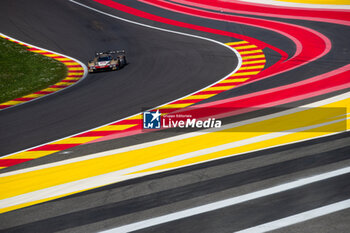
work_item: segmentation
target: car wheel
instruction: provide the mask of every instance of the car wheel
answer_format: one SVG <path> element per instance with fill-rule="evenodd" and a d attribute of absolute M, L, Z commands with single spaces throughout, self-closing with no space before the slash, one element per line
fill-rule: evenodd
<path fill-rule="evenodd" d="M 124 58 L 120 58 L 120 59 L 119 62 L 120 60 L 119 66 L 120 64 L 120 68 L 122 68 L 124 66 L 125 62 Z"/>

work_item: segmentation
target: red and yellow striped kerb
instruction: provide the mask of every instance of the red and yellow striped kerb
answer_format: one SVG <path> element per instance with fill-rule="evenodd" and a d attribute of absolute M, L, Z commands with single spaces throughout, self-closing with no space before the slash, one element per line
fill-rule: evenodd
<path fill-rule="evenodd" d="M 30 51 L 36 53 L 52 58 L 61 62 L 67 67 L 68 73 L 66 77 L 63 80 L 37 92 L 26 95 L 0 104 L 0 110 L 4 109 L 36 99 L 55 92 L 59 91 L 72 85 L 79 81 L 84 75 L 84 69 L 81 64 L 74 60 L 65 56 L 53 53 L 31 45 L 21 42 L 7 36 L 0 34 L 0 38 L 1 37 L 15 43 L 25 46 L 29 52 Z"/>
<path fill-rule="evenodd" d="M 238 71 L 225 79 L 222 80 L 203 90 L 201 90 L 191 95 L 162 106 L 156 109 L 161 109 L 162 114 L 166 114 L 189 106 L 219 94 L 223 92 L 260 78 L 256 75 L 264 68 L 266 61 L 265 56 L 262 50 L 257 47 L 257 46 L 246 41 L 235 42 L 227 43 L 227 45 L 237 50 L 242 58 L 242 64 Z M 121 134 L 134 129 L 142 128 L 142 115 L 140 114 L 102 127 L 51 143 L 33 148 L 29 150 L 13 154 L 0 159 L 0 168 L 3 168 L 18 164 L 26 161 L 38 158 L 64 150 L 108 136 L 116 134 Z"/>

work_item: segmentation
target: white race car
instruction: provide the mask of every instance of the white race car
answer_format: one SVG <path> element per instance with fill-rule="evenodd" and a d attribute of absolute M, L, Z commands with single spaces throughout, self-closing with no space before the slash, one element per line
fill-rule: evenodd
<path fill-rule="evenodd" d="M 115 70 L 120 69 L 126 65 L 127 63 L 124 49 L 119 51 L 115 51 L 101 52 L 96 53 L 94 59 L 89 61 L 88 64 L 88 69 L 89 73 L 96 72 L 96 71 Z"/>

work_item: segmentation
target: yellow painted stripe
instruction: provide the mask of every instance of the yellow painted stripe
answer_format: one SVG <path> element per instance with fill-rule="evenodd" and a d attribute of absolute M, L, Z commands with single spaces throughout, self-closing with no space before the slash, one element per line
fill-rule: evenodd
<path fill-rule="evenodd" d="M 140 115 L 136 115 L 128 118 L 125 120 L 130 120 L 143 119 L 143 115 L 142 114 L 138 114 Z"/>
<path fill-rule="evenodd" d="M 248 51 L 242 51 L 238 52 L 242 55 L 249 54 L 259 53 L 263 53 L 262 50 L 252 50 Z"/>
<path fill-rule="evenodd" d="M 58 151 L 25 151 L 23 152 L 17 153 L 9 156 L 5 158 L 16 159 L 34 159 L 42 157 L 56 152 Z"/>
<path fill-rule="evenodd" d="M 30 94 L 23 97 L 30 98 L 35 98 L 40 97 L 46 95 L 44 94 Z"/>
<path fill-rule="evenodd" d="M 171 163 L 151 168 L 142 170 L 137 172 L 126 174 L 127 175 L 140 173 L 145 172 L 153 172 L 158 170 L 168 169 L 172 169 L 188 165 L 210 160 L 224 157 L 229 156 L 235 154 L 239 154 L 244 153 L 250 151 L 262 149 L 278 145 L 285 144 L 297 141 L 305 140 L 311 138 L 329 134 L 327 131 L 337 130 L 341 130 L 343 123 L 336 123 L 331 125 L 320 127 L 317 130 L 320 132 L 314 132 L 315 130 L 311 130 L 305 131 L 301 133 L 294 133 L 289 135 L 283 136 L 276 138 L 254 143 L 247 145 L 229 149 L 221 151 L 200 156 Z"/>
<path fill-rule="evenodd" d="M 201 99 L 206 99 L 211 97 L 215 95 L 216 94 L 209 94 L 205 95 L 192 95 L 182 99 L 183 100 L 189 100 L 194 99 L 192 100 Z"/>
<path fill-rule="evenodd" d="M 307 126 L 309 125 L 323 123 L 332 116 L 333 111 L 324 111 L 324 109 L 316 108 L 296 113 L 242 126 L 236 127 L 235 130 L 229 129 L 176 141 L 150 147 L 107 156 L 44 169 L 5 177 L 1 177 L 0 190 L 5 190 L 0 193 L 0 198 L 2 199 L 49 187 L 60 184 L 82 179 L 139 165 L 191 152 L 253 137 L 261 135 L 268 134 L 272 130 L 278 132 Z M 246 145 L 244 150 L 238 150 L 241 152 L 247 152 L 256 146 Z M 318 135 L 323 133 L 313 130 L 311 135 Z M 339 102 L 350 105 L 350 98 L 348 102 L 344 101 Z M 329 105 L 323 107 L 337 107 L 337 105 Z M 292 134 L 294 135 L 303 134 L 305 133 Z M 338 128 L 333 129 L 338 131 Z"/>
<path fill-rule="evenodd" d="M 74 61 L 68 58 L 56 58 L 56 60 L 63 61 L 69 61 L 73 62 Z"/>
<path fill-rule="evenodd" d="M 55 54 L 45 54 L 45 56 L 54 58 L 59 56 L 61 55 Z"/>
<path fill-rule="evenodd" d="M 252 66 L 242 67 L 238 70 L 241 70 L 239 71 L 244 70 L 259 69 L 263 69 L 264 67 L 264 65 L 260 65 L 256 66 Z"/>
<path fill-rule="evenodd" d="M 128 124 L 124 125 L 112 125 L 104 126 L 94 130 L 92 131 L 119 131 L 127 129 L 132 127 L 136 125 L 134 124 Z"/>
<path fill-rule="evenodd" d="M 0 167 L 0 169 L 3 169 L 7 167 L 5 167 Z"/>
<path fill-rule="evenodd" d="M 335 117 L 333 111 L 326 111 L 322 108 L 316 108 L 267 120 L 237 127 L 233 129 L 223 130 L 219 132 L 210 133 L 154 146 L 92 159 L 24 173 L 1 178 L 0 187 L 0 198 L 2 199 L 11 197 L 57 185 L 66 183 L 111 172 L 137 166 L 155 161 L 225 144 L 261 135 L 268 134 L 272 130 L 277 132 L 294 129 L 311 125 L 327 122 L 330 118 Z M 262 147 L 279 145 L 286 142 L 323 135 L 335 132 L 343 131 L 341 124 L 334 124 L 299 133 L 293 133 L 283 138 L 285 136 L 278 137 L 282 140 L 269 139 L 264 142 L 257 142 L 204 155 L 205 159 L 211 156 L 211 158 L 220 158 L 224 156 L 250 151 Z M 322 107 L 329 108 L 350 106 L 350 99 L 343 101 L 339 101 L 334 104 L 330 104 Z"/>
<path fill-rule="evenodd" d="M 85 73 L 81 72 L 69 72 L 68 70 L 68 76 L 71 75 L 81 75 L 81 76 Z"/>
<path fill-rule="evenodd" d="M 81 67 L 68 67 L 68 71 L 72 71 L 81 70 L 83 71 L 84 69 Z"/>
<path fill-rule="evenodd" d="M 231 85 L 229 86 L 225 86 L 211 87 L 204 90 L 205 91 L 209 91 L 224 90 L 228 90 L 234 87 L 235 87 L 235 85 Z"/>
<path fill-rule="evenodd" d="M 64 62 L 65 65 L 81 65 L 79 63 L 75 62 Z"/>
<path fill-rule="evenodd" d="M 225 43 L 230 46 L 234 45 L 238 45 L 250 43 L 246 41 L 239 41 L 237 42 L 233 42 Z"/>
<path fill-rule="evenodd" d="M 31 52 L 40 53 L 45 53 L 48 51 L 42 50 L 30 50 Z"/>
<path fill-rule="evenodd" d="M 258 74 L 260 71 L 254 71 L 250 72 L 242 72 L 236 73 L 230 76 L 230 77 L 245 76 Z"/>
<path fill-rule="evenodd" d="M 75 83 L 65 82 L 59 82 L 53 85 L 55 85 L 68 86 L 73 84 Z"/>
<path fill-rule="evenodd" d="M 20 103 L 27 102 L 25 101 L 18 101 L 10 100 L 12 101 L 8 101 L 1 104 L 2 105 L 15 105 Z"/>
<path fill-rule="evenodd" d="M 227 79 L 220 82 L 221 83 L 233 83 L 246 82 L 244 81 L 249 80 L 249 78 L 236 78 L 234 79 Z"/>
<path fill-rule="evenodd" d="M 257 46 L 253 45 L 246 45 L 248 46 L 243 46 L 233 47 L 237 50 L 241 50 L 253 48 L 257 48 Z"/>
<path fill-rule="evenodd" d="M 259 58 L 264 58 L 266 57 L 262 54 L 260 55 L 246 56 L 242 56 L 243 61 L 244 60 L 247 60 Z"/>
<path fill-rule="evenodd" d="M 88 142 L 95 140 L 99 138 L 102 138 L 100 137 L 73 137 L 69 138 L 63 139 L 49 144 L 80 144 Z"/>
<path fill-rule="evenodd" d="M 242 65 L 254 64 L 265 63 L 266 63 L 266 60 L 256 60 L 254 61 L 242 61 Z"/>
<path fill-rule="evenodd" d="M 52 92 L 63 89 L 61 88 L 47 88 L 40 91 L 42 91 Z"/>
<path fill-rule="evenodd" d="M 194 103 L 185 103 L 181 104 L 171 104 L 162 106 L 157 109 L 168 109 L 179 108 L 183 108 L 193 104 Z"/>

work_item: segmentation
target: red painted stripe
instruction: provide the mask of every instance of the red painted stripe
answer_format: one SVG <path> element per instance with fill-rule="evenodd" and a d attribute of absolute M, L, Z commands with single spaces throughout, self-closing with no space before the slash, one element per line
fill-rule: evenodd
<path fill-rule="evenodd" d="M 60 58 L 67 58 L 60 55 L 58 55 L 54 57 L 55 59 Z M 59 61 L 63 63 L 68 62 L 72 62 L 70 61 Z"/>
<path fill-rule="evenodd" d="M 82 77 L 82 75 L 68 74 L 67 77 Z M 81 72 L 82 72 L 82 71 L 81 70 Z"/>
<path fill-rule="evenodd" d="M 142 123 L 142 120 L 140 119 L 127 119 L 111 124 L 112 125 L 121 125 L 134 124 L 138 124 Z"/>
<path fill-rule="evenodd" d="M 307 9 L 288 7 L 268 5 L 264 4 L 241 2 L 237 1 L 233 2 L 225 1 L 209 0 L 173 0 L 171 1 L 196 7 L 206 8 L 205 9 L 234 13 L 246 14 L 250 15 L 269 16 L 282 18 L 297 19 L 335 23 L 349 25 L 350 17 L 349 10 L 342 10 L 320 9 Z"/>
<path fill-rule="evenodd" d="M 44 151 L 59 150 L 63 150 L 80 145 L 81 144 L 49 144 L 45 145 L 35 148 L 28 150 L 29 151 Z"/>
<path fill-rule="evenodd" d="M 44 95 L 53 93 L 55 91 L 39 91 L 34 93 L 35 94 L 44 94 Z"/>
<path fill-rule="evenodd" d="M 4 109 L 12 106 L 14 105 L 0 105 L 0 109 Z"/>
<path fill-rule="evenodd" d="M 85 71 L 82 70 L 70 70 L 69 69 L 68 74 L 73 73 L 80 73 Z"/>
<path fill-rule="evenodd" d="M 242 58 L 251 56 L 264 55 L 264 53 L 258 52 L 260 53 L 246 54 L 241 54 L 241 56 Z M 240 51 L 238 52 L 242 52 L 244 51 Z M 262 57 L 261 59 L 263 59 Z"/>
<path fill-rule="evenodd" d="M 77 80 L 62 80 L 59 82 L 63 82 L 72 83 L 79 81 Z"/>
<path fill-rule="evenodd" d="M 33 48 L 29 48 L 28 51 L 38 51 L 42 49 Z"/>
<path fill-rule="evenodd" d="M 7 167 L 19 164 L 25 162 L 32 160 L 33 159 L 0 159 L 0 167 Z"/>
<path fill-rule="evenodd" d="M 45 51 L 47 52 L 39 52 L 40 54 L 45 55 L 50 55 L 54 53 L 49 52 Z"/>
<path fill-rule="evenodd" d="M 53 85 L 49 87 L 52 88 L 65 88 L 69 86 L 64 85 Z"/>
<path fill-rule="evenodd" d="M 90 132 L 86 132 L 75 136 L 76 137 L 92 137 L 105 136 L 116 133 L 118 131 L 88 131 Z"/>
<path fill-rule="evenodd" d="M 81 67 L 81 65 L 65 65 L 68 67 Z"/>
<path fill-rule="evenodd" d="M 224 92 L 224 90 L 216 90 L 214 91 L 201 91 L 197 93 L 193 94 L 196 95 L 203 95 L 214 94 L 218 94 L 222 92 Z"/>

